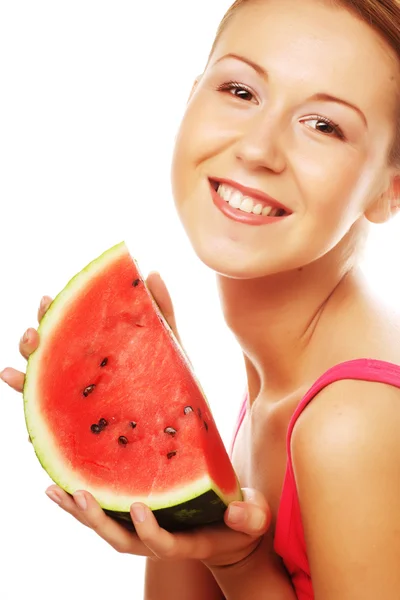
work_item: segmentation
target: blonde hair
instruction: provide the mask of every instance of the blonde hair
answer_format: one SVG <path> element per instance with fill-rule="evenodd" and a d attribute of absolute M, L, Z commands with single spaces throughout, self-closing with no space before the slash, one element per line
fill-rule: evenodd
<path fill-rule="evenodd" d="M 398 60 L 400 72 L 400 0 L 324 0 L 334 6 L 345 8 L 352 12 L 376 31 L 380 36 L 392 49 Z M 388 154 L 388 161 L 391 166 L 400 167 L 400 79 L 399 81 L 398 107 L 394 140 Z M 210 54 L 211 57 L 219 40 L 226 27 L 236 13 L 244 6 L 256 0 L 235 0 L 224 16 L 218 28 L 215 39 Z"/>

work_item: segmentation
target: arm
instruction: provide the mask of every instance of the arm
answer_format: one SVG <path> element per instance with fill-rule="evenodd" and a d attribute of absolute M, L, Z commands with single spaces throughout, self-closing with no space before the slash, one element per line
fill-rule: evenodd
<path fill-rule="evenodd" d="M 147 559 L 146 565 L 145 586 L 145 591 L 144 600 L 224 600 L 222 592 L 210 572 L 200 561 L 192 560 L 162 561 L 156 561 Z"/>
<path fill-rule="evenodd" d="M 321 392 L 317 400 L 311 404 L 301 416 L 294 430 L 292 440 L 292 453 L 313 586 L 316 600 L 390 600 L 400 597 L 400 537 L 399 533 L 400 515 L 400 392 L 397 388 L 379 383 L 347 380 L 333 384 Z"/>

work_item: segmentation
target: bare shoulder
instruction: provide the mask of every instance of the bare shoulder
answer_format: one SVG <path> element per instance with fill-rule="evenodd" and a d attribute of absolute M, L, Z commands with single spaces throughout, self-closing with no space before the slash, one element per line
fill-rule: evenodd
<path fill-rule="evenodd" d="M 312 401 L 300 416 L 293 431 L 292 442 L 293 459 L 301 460 L 304 454 L 312 453 L 315 460 L 316 452 L 322 459 L 340 454 L 342 458 L 348 453 L 353 454 L 358 449 L 369 454 L 379 443 L 392 444 L 398 451 L 400 457 L 400 388 L 386 383 L 347 379 L 335 382 L 323 389 Z"/>
<path fill-rule="evenodd" d="M 358 436 L 376 433 L 378 426 L 387 432 L 397 426 L 400 415 L 400 387 L 381 382 L 345 379 L 332 383 L 317 394 L 300 416 L 293 432 L 292 445 L 296 453 L 302 439 L 306 436 L 308 445 L 312 439 L 317 444 L 319 440 L 326 447 L 327 442 L 339 444 L 345 443 L 346 435 L 354 442 Z M 387 362 L 398 366 L 400 376 L 400 310 L 372 297 L 365 297 L 360 301 L 351 302 L 351 310 L 341 315 L 339 323 L 337 316 L 333 324 L 334 329 L 328 332 L 329 342 L 326 337 L 321 340 L 320 347 L 329 347 L 329 355 L 334 358 L 327 367 L 353 359 L 364 358 Z M 320 374 L 327 368 L 326 364 Z"/>
<path fill-rule="evenodd" d="M 398 433 L 400 424 L 400 377 L 399 387 L 382 382 L 348 379 L 340 380 L 329 385 L 319 392 L 302 413 L 295 425 L 291 442 L 294 462 L 300 463 L 307 453 L 318 453 L 322 460 L 334 460 L 335 456 L 345 456 L 347 452 L 354 455 L 358 446 L 363 453 L 373 452 L 378 446 L 380 440 L 390 443 L 400 452 L 400 437 Z M 330 331 L 333 348 L 334 364 L 357 358 L 367 358 L 390 363 L 398 367 L 400 376 L 400 313 L 397 309 L 374 297 L 366 295 L 359 301 L 350 302 L 351 309 L 336 324 L 336 337 Z M 334 349 L 336 340 L 339 346 Z M 328 344 L 324 338 L 324 345 Z"/>
<path fill-rule="evenodd" d="M 293 465 L 313 585 L 316 596 L 328 600 L 340 598 L 361 598 L 368 600 L 378 597 L 391 598 L 397 597 L 400 581 L 400 540 L 398 524 L 400 520 L 400 435 L 400 389 L 383 383 L 349 380 L 343 380 L 332 384 L 321 392 L 302 413 L 293 431 L 292 444 Z"/>

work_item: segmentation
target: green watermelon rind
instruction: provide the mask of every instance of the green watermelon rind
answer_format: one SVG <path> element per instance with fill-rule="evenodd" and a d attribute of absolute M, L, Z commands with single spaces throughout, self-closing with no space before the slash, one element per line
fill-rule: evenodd
<path fill-rule="evenodd" d="M 181 504 L 168 508 L 153 511 L 156 519 L 161 527 L 171 532 L 184 531 L 198 526 L 202 526 L 222 521 L 227 507 L 212 489 L 198 497 L 188 500 Z M 135 530 L 129 512 L 119 512 L 106 510 L 105 512 L 126 528 L 130 530 Z"/>
<path fill-rule="evenodd" d="M 38 460 L 54 482 L 71 495 L 79 489 L 90 491 L 104 509 L 118 513 L 129 513 L 129 508 L 133 502 L 145 502 L 151 510 L 172 509 L 211 492 L 214 492 L 226 507 L 230 502 L 243 499 L 239 483 L 236 476 L 236 489 L 230 494 L 223 493 L 209 476 L 204 476 L 190 484 L 171 489 L 164 493 L 155 493 L 148 496 L 126 496 L 113 494 L 107 487 L 91 486 L 70 467 L 66 468 L 65 459 L 58 453 L 57 442 L 52 433 L 37 414 L 30 398 L 35 396 L 35 379 L 37 372 L 36 365 L 40 363 L 41 355 L 46 346 L 39 344 L 38 349 L 29 356 L 23 393 L 25 422 Z M 124 241 L 103 253 L 72 278 L 60 293 L 56 296 L 40 323 L 38 329 L 39 336 L 49 334 L 63 318 L 62 304 L 68 305 L 68 301 L 76 299 L 76 292 L 86 284 L 88 277 L 100 272 L 118 257 L 130 252 Z M 177 355 L 185 362 L 209 407 L 208 401 L 187 356 L 175 336 L 146 285 L 135 259 L 130 255 L 145 286 L 154 308 L 178 351 Z"/>

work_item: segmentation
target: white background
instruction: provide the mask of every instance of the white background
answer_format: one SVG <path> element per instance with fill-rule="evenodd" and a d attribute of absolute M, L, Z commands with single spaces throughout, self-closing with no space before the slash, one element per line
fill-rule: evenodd
<path fill-rule="evenodd" d="M 230 2 L 225 0 L 176 0 L 148 2 L 70 0 L 66 2 L 5 0 L 0 5 L 0 257 L 0 369 L 10 364 L 24 370 L 24 362 L 18 355 L 18 340 L 27 327 L 36 325 L 36 311 L 42 294 L 56 295 L 76 272 L 113 244 L 127 240 L 145 272 L 158 269 L 170 287 L 183 340 L 206 392 L 225 443 L 229 444 L 245 382 L 240 352 L 223 323 L 213 278 L 193 254 L 175 216 L 169 185 L 170 158 L 175 136 L 193 80 L 204 67 L 218 23 Z M 1 383 L 0 458 L 0 600 L 21 600 L 27 597 L 44 600 L 132 598 L 142 598 L 144 559 L 120 555 L 55 505 L 43 493 L 50 482 L 27 442 L 21 397 Z M 384 297 L 398 304 L 399 221 L 373 229 L 364 267 Z"/>

